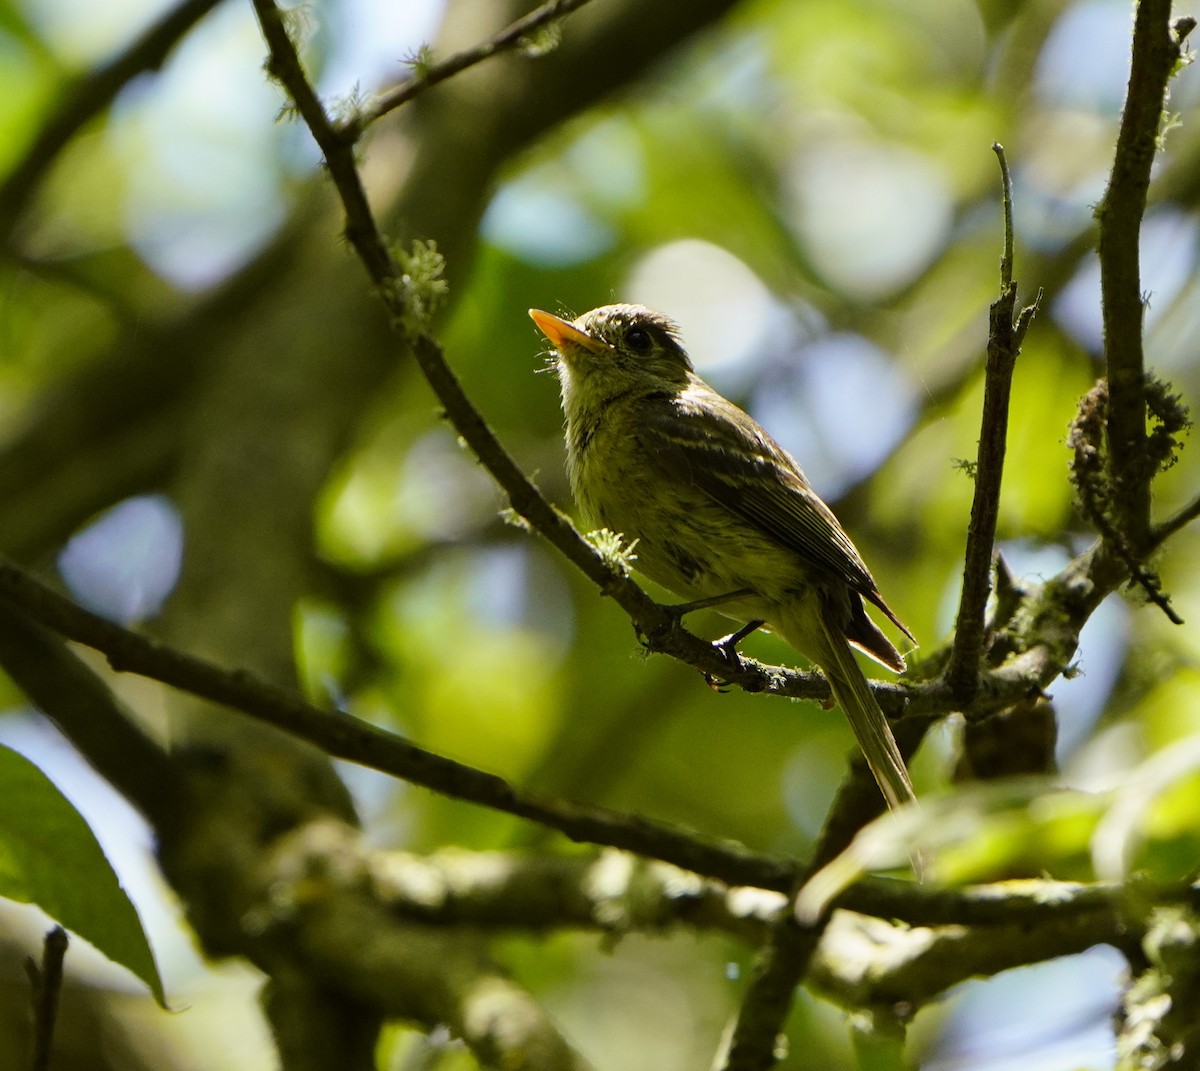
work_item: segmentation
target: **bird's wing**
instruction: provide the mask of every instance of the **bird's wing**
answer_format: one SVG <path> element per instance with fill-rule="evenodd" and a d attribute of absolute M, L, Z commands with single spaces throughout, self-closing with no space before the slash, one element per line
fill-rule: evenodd
<path fill-rule="evenodd" d="M 837 578 L 881 608 L 902 631 L 908 632 L 882 600 L 875 582 L 857 550 L 825 503 L 816 495 L 796 461 L 742 410 L 697 380 L 686 391 L 673 395 L 657 394 L 642 399 L 637 436 L 645 451 L 674 479 L 702 489 L 711 498 L 782 545 L 796 552 L 819 570 Z"/>

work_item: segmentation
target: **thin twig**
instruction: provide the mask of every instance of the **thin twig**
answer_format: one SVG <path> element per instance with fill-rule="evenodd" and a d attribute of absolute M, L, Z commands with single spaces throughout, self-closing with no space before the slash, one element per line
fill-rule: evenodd
<path fill-rule="evenodd" d="M 61 926 L 56 926 L 46 933 L 43 943 L 42 961 L 39 967 L 31 957 L 27 963 L 27 968 L 33 987 L 33 1049 L 30 1065 L 31 1071 L 49 1071 L 64 975 L 64 961 L 69 941 L 67 933 Z"/>
<path fill-rule="evenodd" d="M 285 16 L 272 0 L 254 0 L 254 6 L 269 52 L 268 73 L 284 86 L 323 154 L 327 168 L 341 198 L 346 216 L 345 234 L 354 246 L 372 278 L 378 282 L 395 276 L 395 265 L 375 221 L 359 174 L 352 144 L 338 133 L 306 75 L 285 23 Z"/>
<path fill-rule="evenodd" d="M 79 130 L 111 104 L 119 91 L 139 74 L 159 68 L 179 40 L 216 5 L 220 0 L 185 0 L 162 16 L 124 50 L 103 65 L 77 79 L 63 91 L 59 103 L 40 126 L 38 134 L 0 186 L 0 244 L 5 243 L 26 204 L 63 148 Z"/>
<path fill-rule="evenodd" d="M 425 90 L 495 55 L 523 46 L 529 37 L 566 15 L 583 6 L 589 0 L 550 0 L 486 40 L 435 63 L 393 87 L 377 95 L 338 126 L 338 134 L 349 143 L 356 141 L 367 127 L 381 117 L 409 102 Z"/>
<path fill-rule="evenodd" d="M 1156 548 L 1169 537 L 1198 518 L 1200 518 L 1200 495 L 1172 517 L 1158 525 L 1153 530 L 1151 540 L 1151 549 Z"/>
<path fill-rule="evenodd" d="M 1013 219 L 1013 184 L 1004 148 L 997 141 L 992 147 L 997 156 L 1001 172 L 1004 233 L 1004 242 L 1001 263 L 1001 293 L 1007 291 L 1013 280 L 1013 270 L 1015 238 Z"/>
<path fill-rule="evenodd" d="M 985 608 L 991 589 L 991 574 L 1003 471 L 1012 376 L 1023 337 L 1040 300 L 1017 312 L 1018 285 L 1012 279 L 1013 250 L 1012 183 L 1002 145 L 992 145 L 1000 163 L 1003 185 L 1005 236 L 1001 265 L 1001 296 L 991 305 L 982 421 L 975 472 L 974 492 L 966 543 L 963 582 L 951 657 L 945 676 L 954 695 L 963 704 L 969 703 L 977 690 L 985 639 Z"/>
<path fill-rule="evenodd" d="M 116 671 L 136 673 L 236 710 L 314 744 L 332 756 L 375 769 L 442 794 L 537 822 L 576 840 L 620 848 L 730 883 L 786 890 L 791 884 L 794 864 L 736 849 L 661 823 L 519 790 L 500 777 L 431 752 L 379 727 L 342 712 L 322 710 L 288 690 L 273 685 L 244 670 L 228 670 L 145 637 L 83 609 L 12 564 L 0 561 L 0 597 L 65 637 L 101 652 Z"/>
<path fill-rule="evenodd" d="M 1079 486 L 1079 501 L 1088 519 L 1128 569 L 1131 585 L 1135 584 L 1141 588 L 1149 602 L 1158 607 L 1172 624 L 1179 626 L 1185 623 L 1171 605 L 1169 596 L 1163 591 L 1161 581 L 1157 574 L 1144 566 L 1135 554 L 1124 534 L 1114 526 L 1105 510 L 1095 501 L 1090 487 L 1082 482 Z M 1151 533 L 1152 542 L 1157 542 L 1157 530 Z"/>
<path fill-rule="evenodd" d="M 1155 467 L 1147 458 L 1145 372 L 1142 328 L 1145 296 L 1140 279 L 1139 241 L 1153 161 L 1157 152 L 1167 84 L 1180 59 L 1182 38 L 1190 27 L 1182 24 L 1177 32 L 1171 26 L 1171 0 L 1140 0 L 1136 8 L 1131 66 L 1126 99 L 1108 187 L 1097 212 L 1105 355 L 1109 393 L 1107 432 L 1116 521 L 1135 556 L 1145 554 L 1150 535 L 1150 483 Z"/>

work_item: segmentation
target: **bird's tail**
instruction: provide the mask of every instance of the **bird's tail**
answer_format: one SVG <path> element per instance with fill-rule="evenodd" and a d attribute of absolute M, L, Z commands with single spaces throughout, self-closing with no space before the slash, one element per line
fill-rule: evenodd
<path fill-rule="evenodd" d="M 845 714 L 874 777 L 890 808 L 896 808 L 915 800 L 916 796 L 903 759 L 886 718 L 870 689 L 849 645 L 842 633 L 829 622 L 825 613 L 820 613 L 823 651 L 813 653 L 827 677 L 835 699 Z"/>

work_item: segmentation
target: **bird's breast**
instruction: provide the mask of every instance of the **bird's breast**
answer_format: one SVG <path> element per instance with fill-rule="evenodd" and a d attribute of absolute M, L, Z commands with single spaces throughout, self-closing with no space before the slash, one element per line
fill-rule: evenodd
<path fill-rule="evenodd" d="M 716 596 L 744 588 L 757 592 L 788 590 L 796 594 L 809 586 L 795 554 L 784 548 L 691 483 L 670 475 L 638 439 L 636 423 L 621 413 L 609 411 L 602 420 L 568 422 L 568 466 L 572 491 L 588 528 L 606 528 L 623 536 L 627 544 L 636 540 L 634 568 L 656 582 L 688 600 Z M 765 616 L 760 605 L 757 612 L 744 614 L 729 607 L 732 617 Z"/>

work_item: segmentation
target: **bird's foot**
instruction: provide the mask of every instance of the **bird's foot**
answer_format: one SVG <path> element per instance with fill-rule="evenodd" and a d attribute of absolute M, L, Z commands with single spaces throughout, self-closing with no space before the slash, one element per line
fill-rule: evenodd
<path fill-rule="evenodd" d="M 737 646 L 741 641 L 766 623 L 762 620 L 752 620 L 736 631 L 720 639 L 713 642 L 713 646 L 721 652 L 730 664 L 734 671 L 739 671 L 743 668 Z"/>
<path fill-rule="evenodd" d="M 740 673 L 744 667 L 736 645 L 742 640 L 762 626 L 765 622 L 761 620 L 752 620 L 738 630 L 712 643 L 713 647 L 722 654 L 734 674 Z M 728 681 L 722 680 L 710 673 L 704 673 L 708 685 L 716 691 L 725 691 Z"/>
<path fill-rule="evenodd" d="M 750 588 L 741 588 L 729 592 L 684 603 L 668 605 L 664 608 L 670 611 L 678 621 L 691 612 L 715 607 L 754 594 Z M 712 644 L 720 652 L 734 674 L 740 673 L 744 668 L 735 646 L 743 639 L 764 624 L 760 619 L 751 622 L 734 632 Z M 725 691 L 729 682 L 712 673 L 705 671 L 702 674 L 710 687 L 717 691 Z"/>

